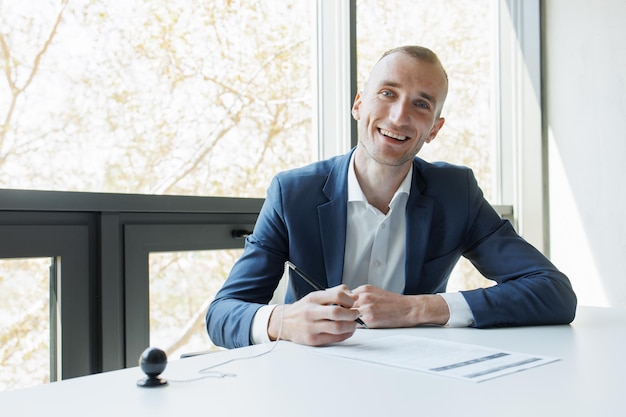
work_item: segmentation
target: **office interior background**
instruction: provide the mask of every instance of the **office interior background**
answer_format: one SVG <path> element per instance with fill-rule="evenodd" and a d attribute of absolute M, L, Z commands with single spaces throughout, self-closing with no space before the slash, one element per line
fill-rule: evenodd
<path fill-rule="evenodd" d="M 279 0 L 210 2 L 62 0 L 13 2 L 0 0 L 0 265 L 0 391 L 136 365 L 139 352 L 149 344 L 165 347 L 171 355 L 212 347 L 201 325 L 205 309 L 239 254 L 273 173 L 348 151 L 356 143 L 350 109 L 353 97 L 376 59 L 386 49 L 409 42 L 429 46 L 439 54 L 451 79 L 451 91 L 444 112 L 447 122 L 439 137 L 420 156 L 472 166 L 487 197 L 524 237 L 549 256 L 571 279 L 582 305 L 625 307 L 626 200 L 622 183 L 626 161 L 625 120 L 626 74 L 626 32 L 621 23 L 626 7 L 620 0 L 393 0 Z M 450 291 L 490 283 L 460 264 L 450 282 Z"/>

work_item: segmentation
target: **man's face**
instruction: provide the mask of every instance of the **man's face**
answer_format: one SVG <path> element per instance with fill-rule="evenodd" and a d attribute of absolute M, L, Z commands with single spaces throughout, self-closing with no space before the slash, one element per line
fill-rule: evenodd
<path fill-rule="evenodd" d="M 447 92 L 447 81 L 444 73 L 440 66 L 422 61 L 405 53 L 397 52 L 385 57 L 376 64 L 362 93 L 357 94 L 351 113 L 358 122 L 359 145 L 365 149 L 370 158 L 381 164 L 391 166 L 401 166 L 413 159 L 424 144 L 432 141 L 444 123 L 444 119 L 439 117 Z"/>

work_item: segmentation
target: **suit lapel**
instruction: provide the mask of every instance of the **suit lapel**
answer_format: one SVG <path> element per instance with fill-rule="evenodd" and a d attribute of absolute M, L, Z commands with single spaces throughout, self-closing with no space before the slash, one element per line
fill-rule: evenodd
<path fill-rule="evenodd" d="M 327 203 L 318 206 L 318 214 L 322 244 L 322 249 L 328 288 L 341 284 L 342 280 L 346 237 L 347 197 L 347 172 L 352 151 L 343 157 L 337 159 L 330 172 L 323 190 L 329 199 Z"/>
<path fill-rule="evenodd" d="M 425 183 L 420 172 L 418 163 L 414 162 L 413 177 L 410 194 L 406 209 L 407 228 L 406 239 L 405 287 L 404 294 L 416 294 L 419 284 L 419 280 L 425 256 L 431 226 L 433 206 L 433 202 L 431 198 L 423 194 Z"/>
<path fill-rule="evenodd" d="M 341 284 L 342 278 L 346 238 L 347 194 L 347 172 L 352 151 L 342 158 L 338 158 L 330 172 L 323 190 L 330 200 L 318 207 L 318 214 L 322 244 L 323 255 L 328 288 Z M 421 174 L 418 163 L 414 162 L 413 176 L 410 194 L 406 209 L 407 229 L 406 237 L 405 294 L 416 294 L 419 284 L 419 278 L 422 268 L 431 226 L 433 206 L 433 200 L 422 193 L 426 185 Z"/>

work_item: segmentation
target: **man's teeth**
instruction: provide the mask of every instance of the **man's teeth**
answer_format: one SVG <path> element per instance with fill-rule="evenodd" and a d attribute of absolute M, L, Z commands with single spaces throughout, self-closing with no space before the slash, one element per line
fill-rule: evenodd
<path fill-rule="evenodd" d="M 395 139 L 398 140 L 404 141 L 405 140 L 409 138 L 407 136 L 399 135 L 393 133 L 389 131 L 384 129 L 380 129 L 381 134 Z"/>

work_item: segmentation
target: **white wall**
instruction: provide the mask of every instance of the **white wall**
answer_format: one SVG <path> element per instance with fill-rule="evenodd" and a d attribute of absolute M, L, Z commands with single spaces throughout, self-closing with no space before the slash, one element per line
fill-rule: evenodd
<path fill-rule="evenodd" d="M 544 0 L 544 100 L 548 134 L 550 207 L 551 260 L 569 276 L 578 295 L 580 304 L 626 307 L 626 19 L 626 0 Z"/>

